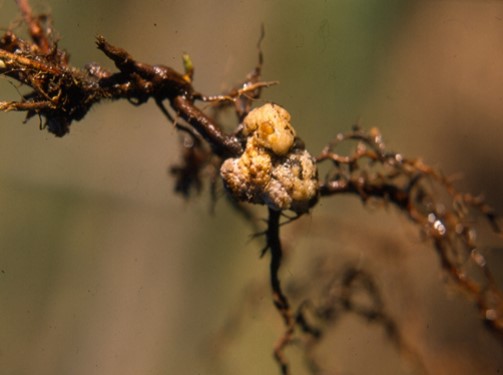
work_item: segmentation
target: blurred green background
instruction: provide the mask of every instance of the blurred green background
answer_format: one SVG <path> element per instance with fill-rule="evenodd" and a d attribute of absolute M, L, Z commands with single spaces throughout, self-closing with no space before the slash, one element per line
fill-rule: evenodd
<path fill-rule="evenodd" d="M 61 140 L 39 130 L 36 118 L 23 125 L 23 114 L 0 113 L 0 372 L 7 374 L 277 374 L 271 355 L 272 344 L 281 331 L 281 323 L 272 306 L 267 287 L 259 289 L 255 310 L 244 312 L 242 328 L 224 348 L 211 348 L 212 342 L 242 300 L 246 285 L 266 283 L 268 263 L 258 257 L 262 244 L 249 238 L 253 230 L 220 200 L 213 215 L 208 192 L 187 201 L 173 194 L 167 167 L 179 161 L 178 135 L 152 103 L 136 108 L 124 102 L 99 104 Z M 117 1 L 31 1 L 35 10 L 52 14 L 55 28 L 76 67 L 91 61 L 113 67 L 95 47 L 94 36 L 101 34 L 142 61 L 165 64 L 181 70 L 181 54 L 188 51 L 195 65 L 195 87 L 205 94 L 216 94 L 240 81 L 255 65 L 261 24 L 265 27 L 263 79 L 281 81 L 279 85 L 265 91 L 262 99 L 279 103 L 291 111 L 294 127 L 313 153 L 357 121 L 364 127 L 379 126 L 390 148 L 411 156 L 419 156 L 450 174 L 461 173 L 460 189 L 482 193 L 503 213 L 502 187 L 503 141 L 503 2 L 499 1 L 298 0 L 214 1 L 177 0 Z M 304 273 L 304 265 L 320 254 L 333 253 L 343 262 L 355 260 L 372 270 L 385 291 L 388 306 L 432 374 L 503 373 L 500 345 L 484 331 L 470 302 L 446 287 L 434 251 L 421 241 L 417 231 L 392 210 L 375 212 L 361 207 L 357 199 L 341 197 L 322 202 L 312 214 L 285 232 L 285 241 L 293 256 L 283 271 L 286 281 Z M 411 374 L 416 372 L 387 342 L 381 330 L 349 317 L 331 333 L 318 352 L 329 373 Z M 6 28 L 20 19 L 13 1 L 0 0 L 0 25 Z M 489 241 L 484 246 L 501 286 L 502 245 Z M 17 86 L 1 78 L 0 99 L 19 99 Z M 294 374 L 306 373 L 298 358 Z"/>

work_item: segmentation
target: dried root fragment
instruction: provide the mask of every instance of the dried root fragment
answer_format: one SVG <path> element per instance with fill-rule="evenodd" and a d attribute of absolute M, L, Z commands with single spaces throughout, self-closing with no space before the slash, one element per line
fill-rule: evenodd
<path fill-rule="evenodd" d="M 299 213 L 307 212 L 317 200 L 318 190 L 317 169 L 315 159 L 305 150 L 300 146 L 296 145 L 296 134 L 290 123 L 290 114 L 283 108 L 277 105 L 269 103 L 251 111 L 243 121 L 243 134 L 247 137 L 246 148 L 243 154 L 238 158 L 230 158 L 225 160 L 221 167 L 220 173 L 227 188 L 236 199 L 253 203 L 264 204 L 275 210 L 284 210 L 289 209 Z"/>

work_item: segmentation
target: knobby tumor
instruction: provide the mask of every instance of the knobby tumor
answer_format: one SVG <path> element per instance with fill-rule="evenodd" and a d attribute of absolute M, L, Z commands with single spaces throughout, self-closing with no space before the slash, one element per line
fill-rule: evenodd
<path fill-rule="evenodd" d="M 290 114 L 279 105 L 269 103 L 251 111 L 243 121 L 243 134 L 247 137 L 245 152 L 238 158 L 230 158 L 225 160 L 221 167 L 220 172 L 226 187 L 236 199 L 253 203 L 264 204 L 275 210 L 292 210 L 298 213 L 306 212 L 317 201 L 318 191 L 317 169 L 315 159 L 296 140 L 296 133 L 290 123 Z"/>

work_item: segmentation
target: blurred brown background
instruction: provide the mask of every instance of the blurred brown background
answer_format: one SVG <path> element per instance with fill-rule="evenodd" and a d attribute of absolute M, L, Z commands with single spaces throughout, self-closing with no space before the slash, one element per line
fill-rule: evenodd
<path fill-rule="evenodd" d="M 23 114 L 0 114 L 0 372 L 7 374 L 277 374 L 271 355 L 272 343 L 281 331 L 280 321 L 272 308 L 267 287 L 257 301 L 257 309 L 244 314 L 243 328 L 224 349 L 208 350 L 213 338 L 242 299 L 245 286 L 267 280 L 267 260 L 257 258 L 262 244 L 248 240 L 252 230 L 221 200 L 212 216 L 207 192 L 187 202 L 172 193 L 173 181 L 165 171 L 179 159 L 178 135 L 152 103 L 136 108 L 124 102 L 97 105 L 81 122 L 72 125 L 71 134 L 61 140 L 39 130 L 36 118 L 23 125 Z M 461 173 L 460 189 L 481 193 L 502 213 L 503 157 L 503 1 L 487 1 L 277 0 L 235 1 L 157 0 L 139 1 L 33 1 L 34 10 L 51 13 L 63 47 L 70 51 L 75 66 L 94 61 L 112 67 L 94 46 L 94 37 L 100 33 L 141 60 L 181 68 L 181 53 L 189 52 L 196 67 L 195 88 L 207 94 L 218 93 L 240 80 L 256 64 L 256 46 L 262 22 L 266 29 L 264 80 L 279 80 L 281 84 L 266 91 L 262 98 L 280 103 L 292 113 L 294 127 L 314 154 L 332 137 L 358 121 L 363 127 L 379 126 L 390 148 L 411 156 L 419 155 L 448 174 Z M 374 211 L 363 208 L 356 199 L 340 197 L 325 201 L 311 215 L 284 234 L 293 257 L 283 271 L 286 281 L 304 273 L 304 265 L 318 255 L 334 254 L 343 262 L 354 260 L 373 271 L 383 289 L 388 307 L 432 374 L 502 374 L 501 346 L 484 331 L 470 302 L 444 284 L 435 252 L 420 240 L 418 232 L 393 210 Z M 387 342 L 381 330 L 349 317 L 333 330 L 318 351 L 328 373 L 361 374 L 411 374 L 416 372 Z M 502 245 L 492 239 L 482 243 L 502 286 Z M 6 27 L 19 18 L 13 1 L 0 0 L 0 25 Z M 1 100 L 20 98 L 15 85 L 0 78 Z M 297 375 L 307 371 L 294 359 Z M 216 350 L 222 363 L 215 363 Z"/>

